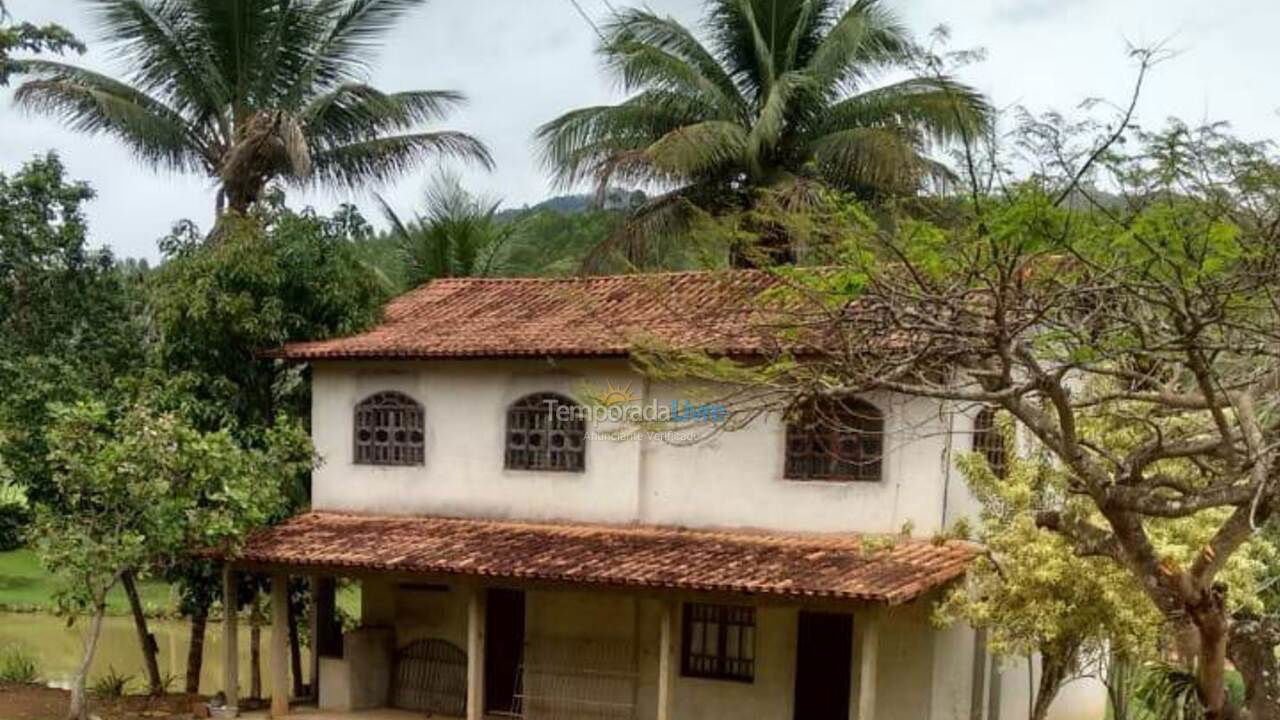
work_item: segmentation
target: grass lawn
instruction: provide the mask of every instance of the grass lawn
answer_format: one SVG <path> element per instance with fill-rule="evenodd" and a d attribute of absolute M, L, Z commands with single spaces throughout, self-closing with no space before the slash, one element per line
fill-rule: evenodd
<path fill-rule="evenodd" d="M 32 551 L 24 549 L 0 554 L 0 606 L 16 609 L 36 608 L 50 610 L 54 609 L 52 580 L 41 566 Z M 173 607 L 169 585 L 163 582 L 145 581 L 140 584 L 139 589 L 144 606 L 150 611 L 170 611 Z M 109 613 L 124 614 L 128 612 L 128 604 L 122 588 L 117 587 L 109 597 Z"/>

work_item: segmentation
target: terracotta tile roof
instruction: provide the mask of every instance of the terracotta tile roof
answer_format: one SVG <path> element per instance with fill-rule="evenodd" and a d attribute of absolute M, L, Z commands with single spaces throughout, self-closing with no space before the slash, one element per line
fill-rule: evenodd
<path fill-rule="evenodd" d="M 361 334 L 339 339 L 291 344 L 271 355 L 296 359 L 358 359 L 559 356 L 625 356 L 640 337 L 678 347 L 730 354 L 756 354 L 769 347 L 771 334 L 755 321 L 748 301 L 779 281 L 772 274 L 756 271 L 710 271 L 554 279 L 444 279 L 433 281 L 390 302 L 381 325 Z"/>
<path fill-rule="evenodd" d="M 367 516 L 312 512 L 252 535 L 241 552 L 240 562 L 287 566 L 471 576 L 617 587 L 634 587 L 875 601 L 893 604 L 906 602 L 961 576 L 978 551 L 971 543 L 900 540 L 889 547 L 865 551 L 866 535 L 787 534 L 758 531 L 700 531 L 658 527 L 549 524 L 450 518 Z"/>

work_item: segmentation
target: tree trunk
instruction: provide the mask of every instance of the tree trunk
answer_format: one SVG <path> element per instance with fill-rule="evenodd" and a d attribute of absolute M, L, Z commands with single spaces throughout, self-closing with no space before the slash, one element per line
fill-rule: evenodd
<path fill-rule="evenodd" d="M 256 700 L 262 698 L 261 645 L 261 639 L 262 615 L 259 595 L 255 590 L 250 612 L 250 668 L 251 672 L 250 687 L 250 697 Z"/>
<path fill-rule="evenodd" d="M 158 663 L 158 647 L 154 637 L 149 631 L 147 621 L 137 588 L 136 575 L 131 569 L 122 574 L 121 581 L 130 605 L 143 656 L 149 684 L 149 693 L 153 696 L 162 696 L 165 692 L 164 682 L 161 676 Z"/>
<path fill-rule="evenodd" d="M 295 607 L 288 594 L 286 594 L 287 602 L 288 631 L 290 655 L 290 661 L 292 680 L 292 697 L 301 697 L 305 695 L 303 684 L 302 666 L 300 644 L 298 629 L 298 614 Z"/>
<path fill-rule="evenodd" d="M 1041 655 L 1041 674 L 1036 690 L 1030 720 L 1046 720 L 1050 707 L 1057 696 L 1074 662 L 1074 657 L 1068 658 L 1063 658 L 1052 655 Z"/>
<path fill-rule="evenodd" d="M 203 603 L 194 610 L 190 619 L 190 640 L 186 667 L 185 692 L 189 694 L 198 694 L 203 664 L 203 655 L 209 610 L 209 604 Z"/>
<path fill-rule="evenodd" d="M 1205 710 L 1205 720 L 1227 720 L 1235 716 L 1227 697 L 1225 680 L 1230 623 L 1226 608 L 1226 588 L 1220 584 L 1203 592 L 1198 602 L 1187 608 L 1188 614 L 1198 631 L 1198 653 L 1196 665 L 1197 683 L 1201 701 Z"/>
<path fill-rule="evenodd" d="M 1234 619 L 1231 629 L 1228 650 L 1231 660 L 1245 681 L 1246 696 L 1245 700 L 1250 720 L 1280 720 L 1280 663 L 1277 659 L 1276 650 L 1280 642 L 1280 621 L 1249 616 L 1241 616 Z"/>
<path fill-rule="evenodd" d="M 91 622 L 91 626 L 84 640 L 84 653 L 80 664 L 76 671 L 71 690 L 70 705 L 67 716 L 67 720 L 88 720 L 87 693 L 87 678 L 101 633 L 106 607 L 104 598 L 97 602 Z"/>

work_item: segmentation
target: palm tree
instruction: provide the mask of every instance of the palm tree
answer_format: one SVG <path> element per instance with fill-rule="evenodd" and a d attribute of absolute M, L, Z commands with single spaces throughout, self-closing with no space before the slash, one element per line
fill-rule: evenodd
<path fill-rule="evenodd" d="M 435 278 L 456 277 L 482 277 L 492 275 L 500 269 L 501 259 L 508 243 L 513 237 L 516 225 L 499 217 L 500 201 L 486 199 L 469 193 L 454 175 L 439 175 L 426 192 L 426 213 L 417 215 L 410 221 L 402 220 L 386 201 L 379 198 L 385 216 L 391 226 L 390 237 L 394 244 L 402 266 L 403 283 L 406 288 L 415 287 Z"/>
<path fill-rule="evenodd" d="M 16 99 L 20 106 L 59 117 L 77 131 L 110 134 L 125 143 L 139 158 L 158 168 L 207 174 L 218 182 L 217 208 L 244 213 L 273 181 L 348 187 L 389 180 L 433 156 L 457 157 L 491 166 L 490 154 L 478 140 L 457 131 L 422 132 L 421 125 L 441 119 L 465 100 L 457 91 L 382 92 L 366 84 L 368 65 L 378 47 L 378 40 L 422 0 L 91 0 L 106 35 L 131 68 L 126 81 L 71 65 L 47 61 L 25 61 L 21 69 L 35 77 L 18 88 Z"/>
<path fill-rule="evenodd" d="M 545 161 L 561 185 L 569 186 L 590 178 L 602 189 L 617 181 L 660 186 L 668 190 L 644 205 L 614 242 L 633 254 L 652 237 L 686 228 L 696 208 L 714 213 L 749 207 L 763 189 L 787 202 L 803 204 L 820 185 L 865 196 L 917 192 L 928 180 L 948 178 L 950 172 L 927 154 L 932 149 L 980 134 L 990 122 L 991 109 L 980 93 L 950 77 L 931 73 L 876 86 L 874 76 L 910 68 L 917 51 L 906 30 L 880 0 L 858 0 L 846 8 L 840 0 L 708 0 L 705 44 L 677 20 L 640 9 L 622 10 L 604 28 L 600 51 L 606 67 L 632 96 L 622 103 L 573 110 L 537 130 Z"/>

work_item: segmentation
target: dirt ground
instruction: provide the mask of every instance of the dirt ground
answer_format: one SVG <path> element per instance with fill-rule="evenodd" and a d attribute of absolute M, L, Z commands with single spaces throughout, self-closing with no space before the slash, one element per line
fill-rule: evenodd
<path fill-rule="evenodd" d="M 130 696 L 110 699 L 90 697 L 90 715 L 107 720 L 172 720 L 191 717 L 191 709 L 196 697 L 185 695 L 171 695 L 161 698 L 151 698 L 143 696 Z M 69 702 L 69 692 L 35 685 L 0 684 L 0 720 L 64 720 Z"/>

